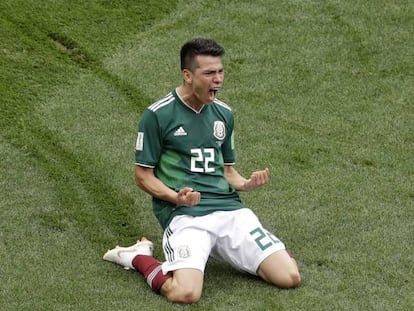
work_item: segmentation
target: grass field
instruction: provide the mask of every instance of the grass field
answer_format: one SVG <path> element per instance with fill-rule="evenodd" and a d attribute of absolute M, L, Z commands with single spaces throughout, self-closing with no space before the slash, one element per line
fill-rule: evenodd
<path fill-rule="evenodd" d="M 0 218 L 0 310 L 377 310 L 414 310 L 414 244 L 414 3 L 408 0 L 326 1 L 242 1 L 128 1 L 1 0 L 0 5 Z M 161 243 L 162 231 L 152 214 L 149 197 L 134 185 L 133 169 L 136 123 L 144 108 L 180 83 L 178 52 L 183 42 L 195 36 L 213 37 L 226 48 L 225 64 L 226 80 L 220 97 L 234 108 L 236 119 L 237 169 L 247 176 L 253 170 L 269 167 L 272 172 L 271 183 L 262 189 L 242 196 L 247 206 L 251 206 L 266 226 L 285 242 L 296 255 L 303 278 L 301 286 L 294 290 L 280 290 L 214 261 L 207 266 L 203 296 L 200 303 L 188 306 L 174 305 L 152 292 L 139 274 L 126 271 L 101 259 L 107 248 L 117 244 L 129 244 L 143 234 L 156 244 L 155 255 L 162 259 Z"/>

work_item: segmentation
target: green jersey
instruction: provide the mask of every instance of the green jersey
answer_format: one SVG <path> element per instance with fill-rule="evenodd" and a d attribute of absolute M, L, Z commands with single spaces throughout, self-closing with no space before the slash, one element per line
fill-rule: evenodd
<path fill-rule="evenodd" d="M 155 176 L 167 186 L 177 192 L 184 187 L 190 187 L 201 193 L 200 203 L 196 206 L 189 207 L 176 205 L 153 197 L 153 207 L 154 213 L 164 230 L 175 215 L 186 215 L 201 216 L 216 211 L 240 209 L 242 205 L 238 194 L 229 184 L 224 176 L 224 165 L 233 165 L 235 161 L 234 142 L 233 132 L 234 122 L 233 114 L 229 106 L 216 99 L 212 104 L 206 105 L 198 112 L 183 102 L 174 90 L 163 98 L 150 106 L 144 111 L 138 126 L 138 135 L 135 156 L 136 165 L 153 168 Z"/>

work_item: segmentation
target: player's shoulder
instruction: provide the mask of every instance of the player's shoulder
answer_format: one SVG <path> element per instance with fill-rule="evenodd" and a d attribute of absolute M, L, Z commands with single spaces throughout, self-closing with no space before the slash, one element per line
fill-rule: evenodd
<path fill-rule="evenodd" d="M 224 102 L 217 98 L 215 98 L 213 104 L 214 102 L 214 104 L 218 109 L 226 111 L 230 113 L 232 113 L 232 111 L 231 107 Z"/>
<path fill-rule="evenodd" d="M 172 92 L 171 92 L 162 98 L 158 100 L 148 107 L 148 111 L 149 110 L 153 112 L 156 112 L 162 109 L 163 108 L 167 107 L 176 100 Z"/>
<path fill-rule="evenodd" d="M 229 105 L 222 101 L 216 98 L 214 100 L 214 104 L 221 109 L 227 110 L 227 111 L 231 112 L 232 110 L 232 109 Z"/>

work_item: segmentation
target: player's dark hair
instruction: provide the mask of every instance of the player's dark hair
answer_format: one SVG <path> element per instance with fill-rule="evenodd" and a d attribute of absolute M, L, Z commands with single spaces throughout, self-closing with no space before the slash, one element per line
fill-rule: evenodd
<path fill-rule="evenodd" d="M 181 66 L 181 70 L 185 69 L 189 69 L 190 71 L 194 71 L 197 64 L 195 62 L 195 57 L 199 55 L 204 55 L 209 56 L 220 57 L 224 55 L 224 48 L 218 44 L 218 43 L 211 39 L 203 38 L 196 38 L 186 42 L 182 47 L 180 54 Z"/>

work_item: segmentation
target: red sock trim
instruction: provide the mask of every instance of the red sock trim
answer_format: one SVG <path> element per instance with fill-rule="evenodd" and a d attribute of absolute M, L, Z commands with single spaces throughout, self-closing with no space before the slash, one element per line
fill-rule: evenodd
<path fill-rule="evenodd" d="M 159 293 L 162 286 L 168 279 L 172 277 L 172 273 L 170 272 L 164 275 L 161 268 L 161 263 L 157 260 L 151 256 L 141 255 L 137 255 L 132 262 L 132 266 L 137 270 L 142 273 L 144 277 L 149 285 L 155 292 Z"/>

